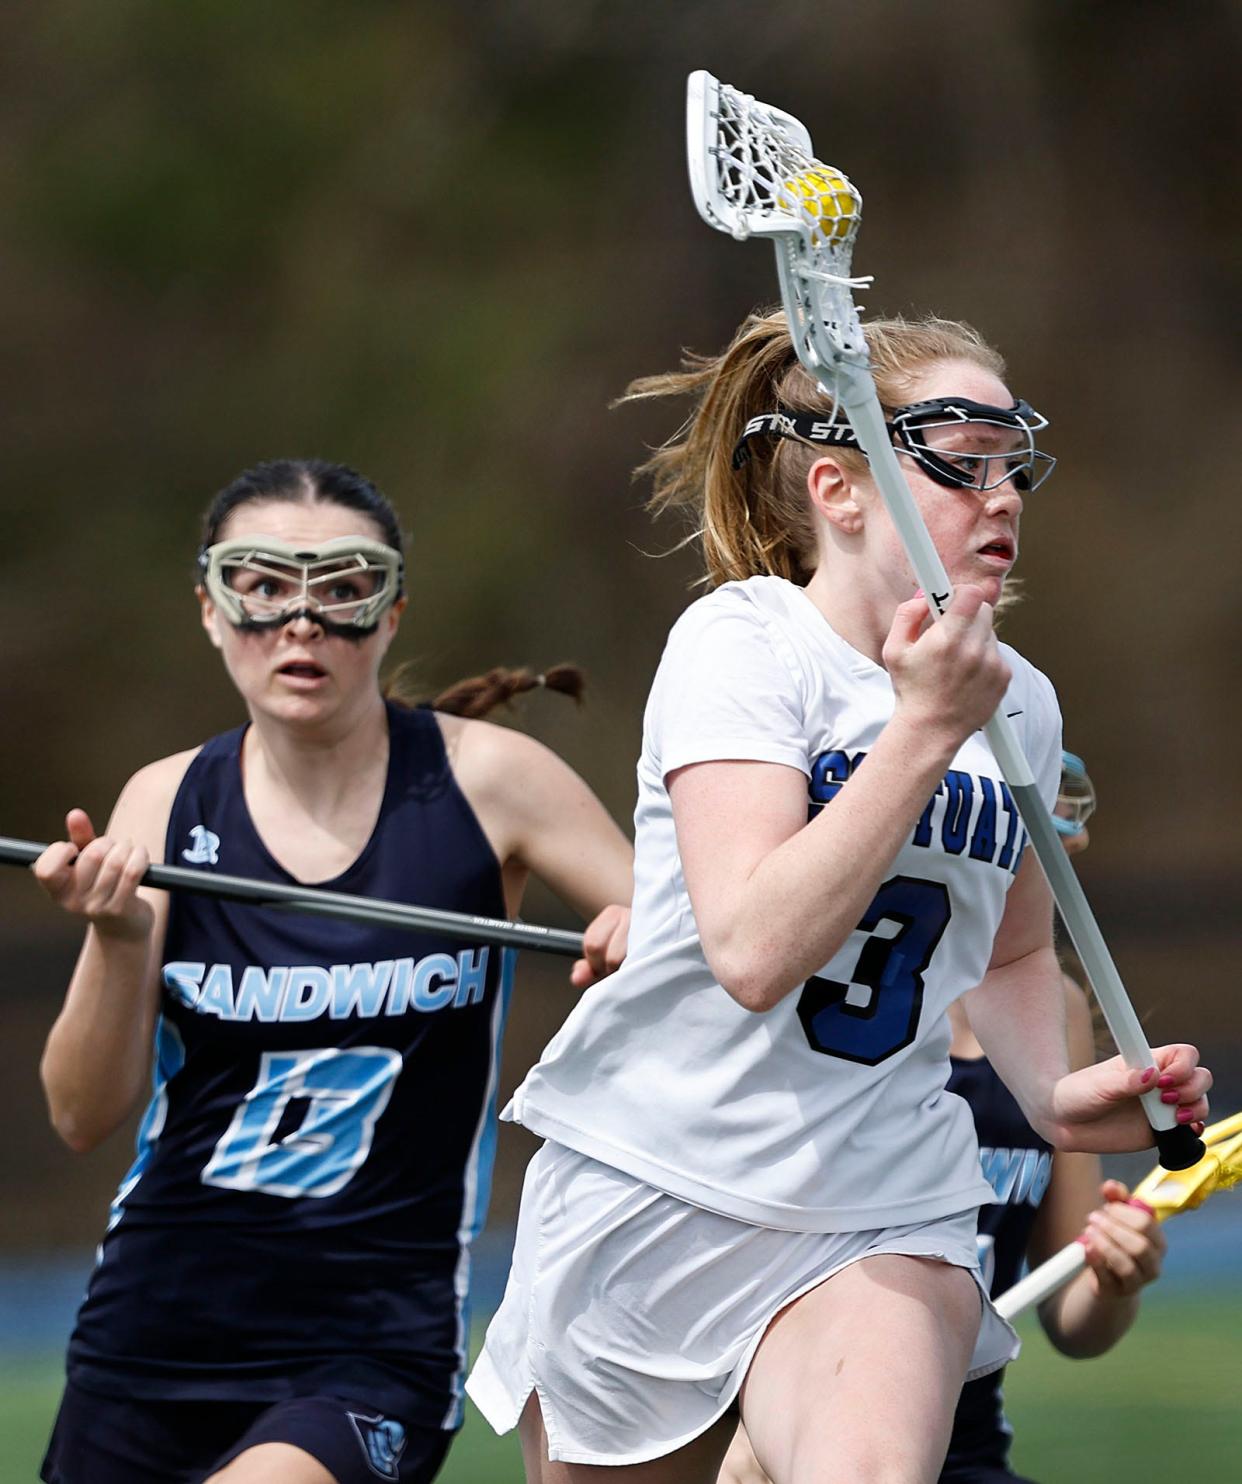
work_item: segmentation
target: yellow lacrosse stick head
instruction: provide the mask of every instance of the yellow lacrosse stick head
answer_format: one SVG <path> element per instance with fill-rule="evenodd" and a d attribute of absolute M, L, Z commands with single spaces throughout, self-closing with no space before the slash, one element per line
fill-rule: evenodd
<path fill-rule="evenodd" d="M 848 178 L 831 167 L 815 165 L 807 168 L 783 182 L 774 200 L 784 210 L 802 215 L 817 236 L 825 243 L 842 242 L 848 238 L 855 227 L 861 204 L 861 197 Z"/>
<path fill-rule="evenodd" d="M 1160 1221 L 1181 1211 L 1195 1209 L 1217 1190 L 1225 1189 L 1242 1182 L 1242 1112 L 1208 1127 L 1203 1134 L 1206 1153 L 1195 1165 L 1180 1171 L 1167 1171 L 1158 1165 L 1135 1188 L 1131 1196 L 1151 1207 Z"/>

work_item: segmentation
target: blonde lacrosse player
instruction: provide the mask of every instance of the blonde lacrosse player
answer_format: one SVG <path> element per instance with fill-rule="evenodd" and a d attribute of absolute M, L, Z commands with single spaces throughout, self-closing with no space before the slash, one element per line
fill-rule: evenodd
<path fill-rule="evenodd" d="M 980 1208 L 978 1241 L 981 1267 L 991 1295 L 997 1298 L 1016 1282 L 1026 1256 L 1035 1266 L 1076 1239 L 1084 1245 L 1087 1270 L 1040 1308 L 1041 1323 L 1056 1348 L 1080 1359 L 1106 1352 L 1128 1331 L 1137 1314 L 1140 1289 L 1159 1276 L 1166 1243 L 1154 1211 L 1136 1201 L 1118 1180 L 1101 1181 L 1098 1156 L 1090 1153 L 1055 1153 L 1023 1117 L 1020 1107 L 987 1061 L 960 1000 L 949 1008 L 951 1069 L 947 1088 L 968 1102 L 980 1143 L 984 1173 L 993 1189 L 993 1203 Z M 1009 1457 L 1012 1434 L 1004 1415 L 1001 1370 L 967 1383 L 959 1400 L 939 1484 L 1031 1484 L 1012 1472 Z M 1096 795 L 1080 758 L 1065 751 L 1054 819 L 1067 854 L 1077 855 L 1090 843 L 1086 823 L 1094 808 Z M 1063 977 L 1070 1062 L 1077 1067 L 1089 1065 L 1095 1057 L 1091 1015 L 1081 987 L 1067 973 Z M 740 1426 L 723 1465 L 718 1484 L 769 1484 Z"/>
<path fill-rule="evenodd" d="M 1164 1076 L 1189 1122 L 1203 1119 L 1210 1077 L 1191 1046 L 1163 1046 L 1143 1072 L 1112 1061 L 1070 1073 L 1049 895 L 980 727 L 1003 699 L 1052 807 L 1060 772 L 1060 720 L 1050 683 L 993 635 L 992 611 L 1016 557 L 1023 499 L 1049 465 L 1033 440 L 1043 421 L 1007 387 L 999 357 L 962 325 L 873 323 L 868 338 L 882 398 L 916 498 L 957 591 L 944 620 L 933 627 L 865 461 L 798 362 L 782 315 L 750 318 L 723 355 L 636 385 L 638 395 L 691 394 L 691 420 L 651 462 L 656 506 L 688 509 L 715 587 L 674 625 L 648 700 L 638 777 L 636 887 L 628 958 L 616 976 L 585 995 L 505 1112 L 547 1140 L 528 1171 L 509 1286 L 467 1388 L 498 1431 L 519 1424 L 529 1480 L 556 1484 L 612 1477 L 656 1484 L 715 1480 L 738 1401 L 761 1464 L 778 1484 L 936 1479 L 962 1379 L 994 1371 L 1014 1353 L 1015 1336 L 991 1309 L 976 1261 L 975 1209 L 990 1198 L 966 1104 L 946 1094 L 949 1004 L 976 985 L 973 1027 L 1034 1126 L 1058 1147 L 1106 1150 L 1150 1145 L 1138 1094 Z"/>
<path fill-rule="evenodd" d="M 137 888 L 149 859 L 281 883 L 294 881 L 482 917 L 512 916 L 533 871 L 593 919 L 576 984 L 608 971 L 622 954 L 630 874 L 630 846 L 582 781 L 546 748 L 506 727 L 386 701 L 377 676 L 404 609 L 402 537 L 394 510 L 370 481 L 343 465 L 297 459 L 248 469 L 219 494 L 208 511 L 200 560 L 202 621 L 248 712 L 248 724 L 143 769 L 128 782 L 103 837 L 80 810 L 34 868 L 50 897 L 87 926 L 84 947 L 42 1062 L 52 1122 L 74 1150 L 90 1150 L 131 1114 L 155 1075 L 136 1160 L 119 1192 L 69 1347 L 67 1384 L 41 1477 L 52 1484 L 362 1484 L 377 1478 L 429 1484 L 462 1418 L 471 1244 L 487 1209 L 499 1049 L 514 956 L 484 943 Z M 508 683 L 455 693 L 450 709 L 478 714 Z"/>

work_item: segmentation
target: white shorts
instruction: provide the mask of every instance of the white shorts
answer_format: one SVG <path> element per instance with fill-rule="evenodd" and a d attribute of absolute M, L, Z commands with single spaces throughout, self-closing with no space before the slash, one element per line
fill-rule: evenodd
<path fill-rule="evenodd" d="M 468 1393 L 497 1433 L 514 1428 L 532 1390 L 538 1393 L 552 1461 L 615 1465 L 643 1462 L 673 1452 L 701 1434 L 726 1412 L 738 1393 L 759 1341 L 780 1309 L 850 1263 L 882 1252 L 936 1258 L 973 1272 L 983 1297 L 982 1320 L 967 1379 L 989 1373 L 1017 1356 L 1018 1336 L 991 1306 L 978 1271 L 975 1210 L 918 1225 L 842 1233 L 801 1233 L 755 1226 L 689 1204 L 562 1145 L 547 1142 L 527 1168 L 509 1284 L 467 1384 Z"/>

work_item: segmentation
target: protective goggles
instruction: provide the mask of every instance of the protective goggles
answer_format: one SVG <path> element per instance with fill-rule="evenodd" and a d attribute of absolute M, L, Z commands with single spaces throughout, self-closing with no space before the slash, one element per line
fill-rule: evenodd
<path fill-rule="evenodd" d="M 313 548 L 297 548 L 274 538 L 254 535 L 222 541 L 200 551 L 198 560 L 204 588 L 225 617 L 236 627 L 250 630 L 280 627 L 298 617 L 307 616 L 333 634 L 359 639 L 374 631 L 383 613 L 401 596 L 403 565 L 400 553 L 384 543 L 357 536 L 339 537 Z"/>
<path fill-rule="evenodd" d="M 1035 447 L 1035 434 L 1048 426 L 1048 420 L 1020 398 L 1008 409 L 959 398 L 936 398 L 896 408 L 886 426 L 897 452 L 911 457 L 932 479 L 946 487 L 988 491 L 1010 482 L 1023 494 L 1037 489 L 1051 473 L 1057 460 Z M 746 425 L 732 455 L 732 467 L 739 470 L 750 458 L 749 440 L 760 435 L 858 449 L 858 442 L 848 422 L 802 413 L 779 411 L 755 416 Z"/>
<path fill-rule="evenodd" d="M 1052 823 L 1063 837 L 1072 837 L 1081 833 L 1096 807 L 1096 793 L 1082 758 L 1063 750 L 1061 779 Z"/>

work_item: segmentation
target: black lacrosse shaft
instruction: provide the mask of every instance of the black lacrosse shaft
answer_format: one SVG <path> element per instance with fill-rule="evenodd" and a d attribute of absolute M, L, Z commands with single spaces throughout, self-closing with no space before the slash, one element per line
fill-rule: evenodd
<path fill-rule="evenodd" d="M 164 890 L 182 890 L 312 915 L 397 926 L 416 931 L 439 932 L 458 938 L 577 957 L 582 954 L 582 935 L 546 927 L 379 900 L 298 885 L 267 882 L 164 865 L 150 865 L 140 884 Z M 0 863 L 29 866 L 48 848 L 43 844 L 0 836 Z"/>

